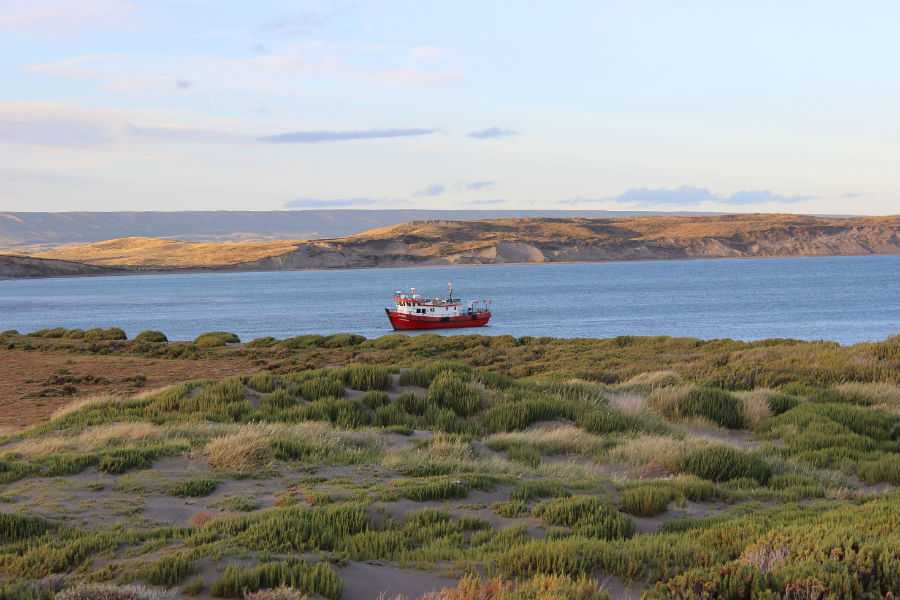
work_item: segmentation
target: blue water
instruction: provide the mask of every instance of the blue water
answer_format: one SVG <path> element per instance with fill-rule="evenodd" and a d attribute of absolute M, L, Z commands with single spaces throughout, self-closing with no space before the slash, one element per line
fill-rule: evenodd
<path fill-rule="evenodd" d="M 845 257 L 639 262 L 242 273 L 219 273 L 14 280 L 0 282 L 0 330 L 15 329 L 26 332 L 48 327 L 122 327 L 130 337 L 145 329 L 161 330 L 172 340 L 187 340 L 209 330 L 233 331 L 245 340 L 269 335 L 280 338 L 309 333 L 355 332 L 370 338 L 392 333 L 383 309 L 389 304 L 394 291 L 414 286 L 425 297 L 444 296 L 448 278 L 454 281 L 454 295 L 466 300 L 492 298 L 494 315 L 487 328 L 450 330 L 450 334 L 471 333 L 566 337 L 608 337 L 620 335 L 663 335 L 752 340 L 776 337 L 836 341 L 842 344 L 881 340 L 900 331 L 900 256 Z"/>

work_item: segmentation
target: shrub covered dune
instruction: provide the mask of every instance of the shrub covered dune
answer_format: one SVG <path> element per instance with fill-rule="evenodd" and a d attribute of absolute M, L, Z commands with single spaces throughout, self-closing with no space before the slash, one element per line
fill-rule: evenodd
<path fill-rule="evenodd" d="M 897 598 L 900 587 L 900 350 L 897 338 L 850 347 L 790 340 L 738 341 L 622 337 L 608 340 L 419 335 L 392 335 L 370 340 L 349 334 L 256 339 L 243 345 L 232 333 L 211 332 L 190 343 L 169 343 L 160 332 L 147 332 L 130 341 L 116 331 L 75 335 L 63 330 L 1 334 L 5 350 L 28 348 L 36 360 L 55 352 L 98 356 L 141 355 L 183 360 L 240 353 L 257 358 L 263 371 L 185 382 L 131 396 L 114 394 L 77 399 L 44 422 L 0 439 L 0 598 L 150 598 L 167 591 L 174 596 L 292 598 L 305 594 L 337 600 L 349 593 L 354 564 L 416 570 L 458 581 L 428 598 L 607 598 L 606 584 L 633 586 L 647 598 Z"/>

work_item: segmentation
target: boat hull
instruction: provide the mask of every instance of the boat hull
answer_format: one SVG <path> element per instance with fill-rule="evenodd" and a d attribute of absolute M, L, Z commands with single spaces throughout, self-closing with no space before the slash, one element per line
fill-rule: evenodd
<path fill-rule="evenodd" d="M 394 330 L 412 330 L 475 327 L 485 326 L 491 317 L 491 312 L 477 313 L 473 315 L 464 315 L 448 317 L 432 317 L 412 315 L 397 312 L 386 308 L 385 311 Z"/>

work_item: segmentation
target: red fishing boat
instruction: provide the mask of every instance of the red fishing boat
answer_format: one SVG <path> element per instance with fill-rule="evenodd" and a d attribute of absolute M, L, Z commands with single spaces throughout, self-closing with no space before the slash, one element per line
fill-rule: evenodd
<path fill-rule="evenodd" d="M 461 300 L 452 296 L 452 281 L 448 285 L 448 297 L 444 299 L 439 298 L 427 299 L 416 293 L 415 287 L 411 289 L 409 294 L 397 291 L 394 298 L 395 308 L 384 308 L 394 330 L 409 329 L 434 329 L 484 326 L 491 317 L 490 306 L 492 300 L 480 300 L 470 301 L 466 309 L 462 309 Z"/>

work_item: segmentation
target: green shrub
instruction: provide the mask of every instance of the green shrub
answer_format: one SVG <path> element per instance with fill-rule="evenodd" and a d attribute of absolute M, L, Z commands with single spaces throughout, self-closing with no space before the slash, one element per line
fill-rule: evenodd
<path fill-rule="evenodd" d="M 153 330 L 145 330 L 136 335 L 134 339 L 135 342 L 152 343 L 168 342 L 167 337 L 162 332 Z"/>
<path fill-rule="evenodd" d="M 43 329 L 39 330 L 26 334 L 26 335 L 30 337 L 49 338 L 62 338 L 65 334 L 67 330 L 63 327 L 56 327 L 58 328 L 47 329 Z"/>
<path fill-rule="evenodd" d="M 256 348 L 266 348 L 274 346 L 279 343 L 279 340 L 273 337 L 269 336 L 262 337 L 256 338 L 244 344 L 245 347 Z"/>
<path fill-rule="evenodd" d="M 114 450 L 106 454 L 100 462 L 99 469 L 104 472 L 111 474 L 120 474 L 132 469 L 145 469 L 151 467 L 153 462 L 158 459 L 161 454 L 161 450 L 157 448 L 129 449 Z"/>
<path fill-rule="evenodd" d="M 214 492 L 219 482 L 215 479 L 207 478 L 196 478 L 176 482 L 169 487 L 169 494 L 178 497 L 201 497 L 206 496 Z"/>
<path fill-rule="evenodd" d="M 272 392 L 276 389 L 278 382 L 274 375 L 268 371 L 263 371 L 247 378 L 246 385 L 257 392 L 266 393 Z"/>
<path fill-rule="evenodd" d="M 113 327 L 108 329 L 94 328 L 85 331 L 83 338 L 86 341 L 107 341 L 126 340 L 127 336 L 123 330 L 119 328 Z"/>
<path fill-rule="evenodd" d="M 379 390 L 369 390 L 362 397 L 361 402 L 369 409 L 374 410 L 378 408 L 389 404 L 390 400 L 387 393 Z"/>
<path fill-rule="evenodd" d="M 343 333 L 336 333 L 324 337 L 323 346 L 326 348 L 343 348 L 356 346 L 367 340 L 365 337 L 357 334 Z"/>
<path fill-rule="evenodd" d="M 66 331 L 62 337 L 66 339 L 82 339 L 85 333 L 83 329 L 78 328 L 74 328 Z"/>
<path fill-rule="evenodd" d="M 426 412 L 427 405 L 424 397 L 407 390 L 399 395 L 396 402 L 409 414 L 421 416 Z"/>
<path fill-rule="evenodd" d="M 532 515 L 548 525 L 569 527 L 576 533 L 583 535 L 604 539 L 618 539 L 629 538 L 634 534 L 635 528 L 634 523 L 601 499 L 595 497 L 581 496 L 575 496 L 566 498 L 555 498 L 551 500 L 546 500 L 536 505 L 532 511 Z"/>
<path fill-rule="evenodd" d="M 402 406 L 398 403 L 392 403 L 376 408 L 373 421 L 374 425 L 380 427 L 400 426 L 411 428 L 414 424 L 413 418 L 404 411 Z"/>
<path fill-rule="evenodd" d="M 201 334 L 194 339 L 194 343 L 199 347 L 213 347 L 224 346 L 231 343 L 240 343 L 239 337 L 233 333 L 221 331 L 213 331 Z"/>
<path fill-rule="evenodd" d="M 344 396 L 344 386 L 341 380 L 336 377 L 328 376 L 322 373 L 322 375 L 303 381 L 300 385 L 300 390 L 303 397 L 309 401 L 313 401 L 328 397 L 339 398 Z"/>
<path fill-rule="evenodd" d="M 368 365 L 354 364 L 343 369 L 341 373 L 345 385 L 351 389 L 364 391 L 371 390 L 387 390 L 392 385 L 392 373 L 390 369 L 374 365 Z"/>
<path fill-rule="evenodd" d="M 315 455 L 316 451 L 315 447 L 302 441 L 278 438 L 271 441 L 270 445 L 274 458 L 281 460 L 305 460 Z"/>
<path fill-rule="evenodd" d="M 199 572 L 199 566 L 194 562 L 189 560 L 186 554 L 182 553 L 177 553 L 171 555 L 165 556 L 151 566 L 142 574 L 144 579 L 151 585 L 159 585 L 170 587 L 179 584 L 187 575 L 194 574 Z"/>
<path fill-rule="evenodd" d="M 781 392 L 777 392 L 772 394 L 767 398 L 767 402 L 770 409 L 775 416 L 782 414 L 796 407 L 801 401 L 795 396 Z"/>
<path fill-rule="evenodd" d="M 541 479 L 542 480 L 525 481 L 509 491 L 508 496 L 509 500 L 514 501 L 522 501 L 526 502 L 534 499 L 541 498 L 566 497 L 571 496 L 570 490 L 558 482 L 547 479 Z"/>
<path fill-rule="evenodd" d="M 491 510 L 502 517 L 509 518 L 516 518 L 528 511 L 525 501 L 521 500 L 511 500 L 509 501 L 502 501 L 496 502 L 491 505 Z"/>
<path fill-rule="evenodd" d="M 417 502 L 462 498 L 468 495 L 469 486 L 461 481 L 447 478 L 418 478 L 391 481 L 391 485 L 396 488 L 401 495 Z"/>
<path fill-rule="evenodd" d="M 712 446 L 698 449 L 686 455 L 682 461 L 681 470 L 707 480 L 720 482 L 745 477 L 753 479 L 764 486 L 771 474 L 771 469 L 759 455 L 745 453 L 733 448 L 725 446 Z"/>
<path fill-rule="evenodd" d="M 262 412 L 276 413 L 275 412 L 295 406 L 298 401 L 285 389 L 279 389 L 264 395 L 260 400 L 259 410 Z"/>
<path fill-rule="evenodd" d="M 533 447 L 522 445 L 513 445 L 506 452 L 507 459 L 513 461 L 532 467 L 537 467 L 541 462 L 541 456 L 539 451 Z"/>
<path fill-rule="evenodd" d="M 669 503 L 672 499 L 671 491 L 655 485 L 639 485 L 624 490 L 621 495 L 621 502 L 628 513 L 638 516 L 649 517 L 665 512 Z"/>
<path fill-rule="evenodd" d="M 42 536 L 46 533 L 55 530 L 56 526 L 40 517 L 36 516 L 0 513 L 0 542 L 7 544 Z"/>
<path fill-rule="evenodd" d="M 290 558 L 282 562 L 267 562 L 251 567 L 240 566 L 232 564 L 227 567 L 221 579 L 214 583 L 211 588 L 211 594 L 216 597 L 239 598 L 245 593 L 267 588 L 275 588 L 282 585 L 291 587 L 301 592 L 323 596 L 330 600 L 339 600 L 343 592 L 343 583 L 334 571 L 325 563 L 310 564 L 298 558 Z"/>
<path fill-rule="evenodd" d="M 739 429 L 745 426 L 742 401 L 729 392 L 716 388 L 703 387 L 692 389 L 688 394 L 680 408 L 681 415 L 687 417 L 699 416 L 710 420 L 724 427 L 732 429 Z"/>
<path fill-rule="evenodd" d="M 860 478 L 869 485 L 873 485 L 880 482 L 887 482 L 894 486 L 900 486 L 900 456 L 894 454 L 892 455 L 885 455 L 878 459 L 859 463 L 857 470 Z"/>
<path fill-rule="evenodd" d="M 306 349 L 324 346 L 325 340 L 324 336 L 317 334 L 309 334 L 288 338 L 287 338 L 277 343 L 276 345 L 283 348 L 295 350 L 298 349 Z"/>
<path fill-rule="evenodd" d="M 481 397 L 477 390 L 473 389 L 458 373 L 446 371 L 437 375 L 430 385 L 427 400 L 441 407 L 450 408 L 458 415 L 464 417 L 469 416 L 479 411 L 481 407 Z"/>
<path fill-rule="evenodd" d="M 60 453 L 56 454 L 40 455 L 32 458 L 30 462 L 42 468 L 43 470 L 42 474 L 46 476 L 57 476 L 74 475 L 80 473 L 86 468 L 100 462 L 100 457 L 95 454 Z"/>

